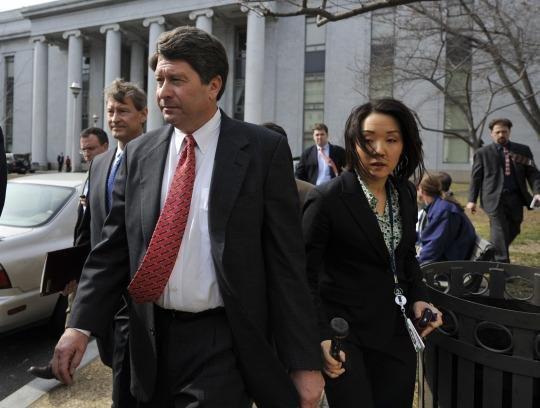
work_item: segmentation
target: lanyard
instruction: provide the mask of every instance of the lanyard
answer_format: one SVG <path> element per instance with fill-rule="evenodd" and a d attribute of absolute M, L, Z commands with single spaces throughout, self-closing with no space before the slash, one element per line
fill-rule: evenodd
<path fill-rule="evenodd" d="M 391 238 L 390 247 L 390 266 L 394 277 L 395 289 L 394 287 L 395 302 L 400 308 L 402 314 L 405 321 L 405 325 L 411 339 L 413 346 L 418 353 L 424 350 L 425 346 L 422 340 L 411 321 L 407 316 L 405 306 L 407 302 L 407 298 L 403 295 L 403 291 L 399 284 L 395 259 L 395 246 L 394 223 L 390 183 L 389 180 L 386 184 L 387 205 L 388 203 Z"/>

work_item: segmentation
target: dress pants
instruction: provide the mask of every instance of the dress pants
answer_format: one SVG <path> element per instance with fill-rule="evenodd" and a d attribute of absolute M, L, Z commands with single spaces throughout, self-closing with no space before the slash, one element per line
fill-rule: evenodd
<path fill-rule="evenodd" d="M 389 353 L 378 350 L 368 349 L 352 342 L 345 341 L 342 347 L 346 354 L 345 372 L 336 379 L 325 378 L 326 383 L 325 390 L 330 408 L 411 408 L 414 394 L 416 371 L 416 354 L 408 335 L 396 335 L 388 345 Z"/>
<path fill-rule="evenodd" d="M 495 212 L 489 215 L 490 227 L 490 241 L 496 247 L 495 257 L 495 261 L 508 263 L 510 262 L 509 253 L 509 246 L 520 232 L 520 226 L 523 220 L 523 202 L 519 193 L 505 193 L 503 192 L 500 197 L 499 204 Z"/>
<path fill-rule="evenodd" d="M 199 313 L 174 312 L 155 307 L 155 312 L 158 370 L 155 393 L 151 401 L 137 404 L 139 408 L 247 408 L 251 407 L 251 402 L 246 392 L 243 379 L 237 365 L 233 347 L 232 335 L 223 307 Z"/>
<path fill-rule="evenodd" d="M 112 399 L 113 403 L 111 408 L 131 408 L 136 406 L 136 400 L 130 392 L 130 373 L 129 340 L 129 320 L 126 315 L 115 318 L 114 325 L 114 339 L 112 355 L 112 372 L 113 376 Z"/>

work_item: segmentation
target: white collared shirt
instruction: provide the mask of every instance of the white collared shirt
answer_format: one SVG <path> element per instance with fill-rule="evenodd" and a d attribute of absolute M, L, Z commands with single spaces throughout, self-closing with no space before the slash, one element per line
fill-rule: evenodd
<path fill-rule="evenodd" d="M 317 151 L 318 169 L 319 169 L 317 178 L 316 185 L 318 185 L 331 180 L 331 169 L 322 155 L 320 151 L 322 150 L 327 157 L 330 157 L 329 144 L 327 144 L 321 148 L 316 144 Z"/>
<path fill-rule="evenodd" d="M 208 224 L 208 200 L 214 162 L 221 122 L 221 115 L 219 108 L 213 117 L 193 134 L 196 144 L 195 152 L 196 160 L 196 173 L 188 219 L 177 259 L 170 277 L 162 295 L 155 303 L 166 309 L 172 309 L 190 312 L 198 312 L 224 305 L 217 283 L 216 273 L 211 254 L 210 239 Z M 185 134 L 176 128 L 171 139 L 163 176 L 160 205 L 162 210 L 184 143 Z"/>

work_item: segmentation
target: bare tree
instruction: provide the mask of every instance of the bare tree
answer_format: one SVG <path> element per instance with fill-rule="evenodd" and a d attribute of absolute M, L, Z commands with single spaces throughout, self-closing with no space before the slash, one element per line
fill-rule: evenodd
<path fill-rule="evenodd" d="M 373 0 L 350 2 L 352 4 L 346 5 L 337 5 L 335 1 L 329 0 L 322 0 L 318 1 L 308 0 L 283 0 L 269 1 L 246 0 L 238 2 L 246 7 L 256 11 L 265 16 L 280 17 L 289 17 L 302 15 L 317 18 L 317 25 L 323 25 L 327 23 L 345 19 L 362 14 L 381 9 L 421 2 L 423 0 Z M 283 12 L 276 11 L 268 5 L 272 3 L 282 3 L 290 6 L 291 11 Z"/>
<path fill-rule="evenodd" d="M 502 83 L 492 65 L 490 59 L 486 59 L 480 50 L 473 48 L 470 39 L 448 33 L 446 28 L 423 15 L 409 9 L 403 9 L 400 13 L 390 12 L 373 14 L 373 23 L 379 26 L 395 27 L 395 31 L 399 33 L 398 46 L 393 35 L 388 37 L 382 48 L 391 52 L 390 62 L 387 57 L 385 63 L 378 62 L 376 69 L 372 66 L 368 71 L 358 67 L 359 78 L 368 78 L 372 75 L 369 88 L 371 93 L 375 92 L 376 97 L 387 96 L 397 87 L 408 88 L 420 83 L 429 84 L 435 92 L 427 93 L 424 101 L 428 103 L 430 98 L 437 99 L 442 95 L 445 100 L 445 125 L 441 128 L 428 127 L 417 114 L 420 125 L 426 130 L 442 133 L 459 138 L 475 150 L 483 145 L 481 137 L 485 130 L 487 119 L 496 112 L 517 103 L 514 98 L 498 98 L 509 93 L 509 88 L 518 86 L 519 77 L 508 83 Z M 471 29 L 472 23 L 469 14 L 457 13 L 433 4 L 430 13 L 446 13 L 445 25 L 451 26 L 458 31 Z M 365 84 L 359 88 L 366 88 Z"/>
<path fill-rule="evenodd" d="M 510 105 L 506 102 L 501 104 L 497 96 L 508 95 L 540 138 L 540 107 L 538 101 L 540 72 L 540 3 L 536 0 L 444 0 L 440 1 L 378 0 L 339 2 L 328 0 L 315 1 L 301 0 L 259 1 L 247 0 L 240 3 L 266 16 L 285 17 L 302 15 L 316 17 L 319 25 L 386 8 L 409 11 L 407 23 L 398 26 L 400 30 L 415 30 L 420 37 L 439 37 L 439 44 L 434 54 L 426 54 L 421 46 L 401 65 L 396 60 L 396 71 L 402 74 L 402 80 L 426 80 L 438 89 L 455 108 L 461 111 L 467 122 L 466 133 L 456 132 L 455 136 L 467 141 L 473 148 L 479 147 L 480 139 L 478 135 L 483 129 L 488 115 Z M 473 88 L 474 81 L 482 81 L 485 85 L 482 98 Z M 479 101 L 484 104 L 480 117 L 475 121 L 473 111 L 478 112 Z M 454 44 L 455 58 L 446 49 L 449 43 Z M 411 69 L 422 65 L 413 63 L 424 62 L 424 69 Z M 276 4 L 287 5 L 277 11 Z M 468 52 L 460 56 L 459 50 Z M 460 92 L 455 88 L 461 86 Z M 432 69 L 425 69 L 426 65 Z"/>
<path fill-rule="evenodd" d="M 540 62 L 540 3 L 536 0 L 524 0 L 517 2 L 500 0 L 450 0 L 445 8 L 440 4 L 435 7 L 418 4 L 407 6 L 414 12 L 426 18 L 442 30 L 448 38 L 453 38 L 469 46 L 474 57 L 474 65 L 482 73 L 482 67 L 491 90 L 497 89 L 497 93 L 508 93 L 521 113 L 540 137 L 540 107 L 538 101 L 538 85 Z M 457 20 L 450 17 L 458 17 L 467 22 L 467 25 L 453 23 Z"/>

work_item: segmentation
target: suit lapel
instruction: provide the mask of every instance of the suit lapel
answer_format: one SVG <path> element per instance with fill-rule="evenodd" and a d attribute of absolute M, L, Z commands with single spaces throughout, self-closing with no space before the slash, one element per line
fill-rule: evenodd
<path fill-rule="evenodd" d="M 226 225 L 235 202 L 245 178 L 250 160 L 250 156 L 245 150 L 249 143 L 247 138 L 235 121 L 231 120 L 222 111 L 221 126 L 214 163 L 209 199 L 209 230 L 211 237 L 215 242 L 224 243 Z"/>
<path fill-rule="evenodd" d="M 358 181 L 354 172 L 348 171 L 341 176 L 343 189 L 342 198 L 346 206 L 350 212 L 353 218 L 358 225 L 364 232 L 365 236 L 370 236 L 374 238 L 369 240 L 369 242 L 382 258 L 386 259 L 388 255 L 385 242 L 376 217 L 367 200 Z"/>
<path fill-rule="evenodd" d="M 160 214 L 160 208 L 161 190 L 163 178 L 163 173 L 168 153 L 170 139 L 174 130 L 174 126 L 168 126 L 163 128 L 162 132 L 153 136 L 149 145 L 144 149 L 148 152 L 141 158 L 140 181 L 140 186 L 141 192 L 140 196 L 141 204 L 141 225 L 146 246 L 148 246 L 154 229 Z"/>
<path fill-rule="evenodd" d="M 92 166 L 89 184 L 89 192 L 90 190 L 97 196 L 91 199 L 96 200 L 100 214 L 103 214 L 103 220 L 105 219 L 107 214 L 106 209 L 106 194 L 108 173 L 115 156 L 116 148 L 107 150 L 98 166 Z M 97 214 L 93 216 L 98 216 Z"/>

